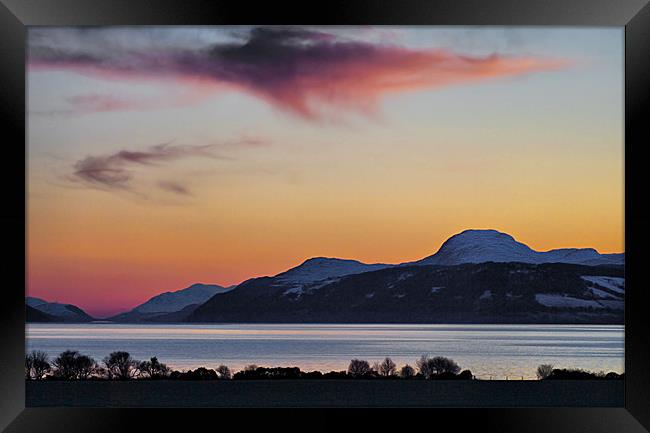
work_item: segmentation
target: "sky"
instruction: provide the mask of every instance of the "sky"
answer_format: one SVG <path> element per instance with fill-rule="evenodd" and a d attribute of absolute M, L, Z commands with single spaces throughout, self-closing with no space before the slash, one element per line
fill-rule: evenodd
<path fill-rule="evenodd" d="M 449 236 L 469 228 L 491 228 L 506 232 L 537 250 L 570 247 L 594 247 L 601 253 L 624 252 L 623 28 L 489 27 L 437 27 L 33 27 L 28 34 L 27 293 L 47 300 L 75 304 L 98 318 L 128 310 L 160 292 L 181 289 L 197 282 L 233 285 L 255 276 L 274 275 L 315 256 L 350 258 L 370 263 L 400 263 L 432 255 Z"/>

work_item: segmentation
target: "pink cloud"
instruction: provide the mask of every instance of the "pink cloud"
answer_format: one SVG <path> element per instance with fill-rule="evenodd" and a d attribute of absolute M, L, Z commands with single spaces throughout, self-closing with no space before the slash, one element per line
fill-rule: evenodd
<path fill-rule="evenodd" d="M 567 67 L 569 63 L 563 59 L 500 55 L 480 56 L 462 55 L 446 49 L 414 49 L 392 45 L 342 39 L 332 34 L 293 28 L 256 28 L 251 31 L 246 40 L 199 47 L 195 49 L 160 47 L 144 50 L 128 50 L 118 53 L 97 46 L 93 49 L 75 50 L 49 46 L 40 39 L 38 43 L 30 44 L 30 68 L 70 70 L 106 79 L 171 80 L 193 90 L 190 97 L 174 101 L 189 104 L 210 96 L 220 87 L 235 88 L 260 98 L 278 108 L 306 119 L 321 119 L 327 111 L 348 110 L 366 113 L 375 111 L 381 98 L 388 94 L 466 84 L 491 79 L 517 76 Z M 149 103 L 141 104 L 119 99 L 83 96 L 72 102 L 95 111 L 108 111 L 120 109 L 148 108 Z"/>

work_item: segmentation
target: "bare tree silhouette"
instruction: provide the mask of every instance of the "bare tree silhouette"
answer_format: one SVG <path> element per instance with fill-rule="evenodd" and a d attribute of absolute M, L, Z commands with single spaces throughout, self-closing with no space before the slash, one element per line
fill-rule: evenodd
<path fill-rule="evenodd" d="M 220 379 L 231 379 L 232 377 L 232 373 L 230 369 L 225 365 L 219 365 L 221 366 L 217 367 L 216 371 L 218 374 Z"/>
<path fill-rule="evenodd" d="M 423 355 L 417 362 L 417 366 L 421 374 L 428 379 L 432 378 L 436 375 L 445 374 L 450 374 L 457 375 L 460 371 L 460 367 L 456 362 L 449 358 L 439 356 L 431 358 L 426 355 Z"/>
<path fill-rule="evenodd" d="M 77 351 L 68 350 L 61 353 L 58 357 L 53 360 L 52 365 L 55 369 L 55 376 L 64 379 L 87 379 L 98 372 L 98 365 L 94 359 L 85 355 L 82 355 Z"/>
<path fill-rule="evenodd" d="M 542 380 L 548 378 L 551 374 L 553 370 L 553 365 L 549 364 L 542 364 L 540 365 L 539 365 L 536 371 L 536 375 L 538 380 Z"/>
<path fill-rule="evenodd" d="M 121 351 L 117 351 L 109 354 L 103 361 L 106 367 L 107 374 L 110 379 L 116 379 L 125 380 L 134 378 L 140 375 L 140 362 L 132 358 L 128 352 Z"/>
<path fill-rule="evenodd" d="M 349 376 L 355 377 L 359 377 L 368 376 L 372 371 L 368 362 L 364 360 L 354 359 L 349 364 L 347 372 Z"/>
<path fill-rule="evenodd" d="M 386 357 L 383 362 L 379 365 L 378 373 L 382 376 L 387 377 L 396 375 L 396 365 L 392 360 L 391 358 L 387 357 Z"/>
<path fill-rule="evenodd" d="M 165 364 L 158 361 L 157 357 L 153 357 L 148 361 L 144 361 L 140 363 L 139 368 L 141 374 L 152 379 L 159 379 L 168 377 L 171 373 L 171 369 Z"/>

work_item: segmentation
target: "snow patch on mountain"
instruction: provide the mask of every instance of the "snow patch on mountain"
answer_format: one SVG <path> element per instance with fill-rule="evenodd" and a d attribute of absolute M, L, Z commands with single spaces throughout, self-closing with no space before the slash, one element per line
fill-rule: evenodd
<path fill-rule="evenodd" d="M 479 298 L 481 300 L 491 299 L 493 296 L 491 290 L 485 290 L 481 295 Z"/>
<path fill-rule="evenodd" d="M 341 278 L 329 278 L 312 283 L 310 282 L 298 283 L 292 283 L 288 287 L 282 294 L 284 296 L 288 296 L 292 297 L 296 299 L 300 298 L 303 294 L 311 294 L 315 291 L 323 287 L 333 283 L 339 282 Z M 281 284 L 274 284 L 273 287 L 287 287 L 285 283 Z"/>
<path fill-rule="evenodd" d="M 593 288 L 593 287 L 589 289 L 591 293 L 595 296 L 600 299 L 611 299 L 615 300 L 620 299 L 612 295 L 608 292 L 595 288 Z"/>
<path fill-rule="evenodd" d="M 591 283 L 621 294 L 624 294 L 625 290 L 625 279 L 618 277 L 594 276 L 581 276 L 582 279 Z"/>
<path fill-rule="evenodd" d="M 283 294 L 285 296 L 300 296 L 304 293 L 303 286 L 299 285 L 298 286 L 294 286 L 284 291 Z"/>
<path fill-rule="evenodd" d="M 589 307 L 596 308 L 604 308 L 599 302 L 594 300 L 580 299 L 559 294 L 536 294 L 535 297 L 536 301 L 540 304 L 548 307 L 563 308 L 585 308 Z"/>
<path fill-rule="evenodd" d="M 411 272 L 404 272 L 398 276 L 397 281 L 403 281 L 413 276 L 413 273 Z"/>
<path fill-rule="evenodd" d="M 618 309 L 623 310 L 624 308 L 624 301 L 620 300 L 599 300 L 598 302 L 608 308 L 614 309 Z"/>
<path fill-rule="evenodd" d="M 308 284 L 307 287 L 309 292 L 316 290 L 333 283 L 339 282 L 341 280 L 340 276 L 335 278 L 328 278 L 315 283 Z"/>

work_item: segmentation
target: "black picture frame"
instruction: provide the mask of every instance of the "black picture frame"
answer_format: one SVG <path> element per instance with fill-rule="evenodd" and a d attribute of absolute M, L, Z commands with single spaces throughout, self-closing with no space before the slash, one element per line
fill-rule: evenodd
<path fill-rule="evenodd" d="M 292 3 L 207 0 L 176 1 L 168 0 L 0 0 L 0 110 L 3 127 L 4 166 L 0 173 L 5 189 L 5 199 L 0 211 L 0 226 L 4 231 L 4 257 L 0 262 L 0 269 L 4 279 L 0 320 L 2 343 L 0 351 L 0 427 L 9 432 L 107 432 L 130 431 L 138 419 L 146 420 L 148 431 L 191 431 L 206 422 L 210 425 L 225 416 L 222 409 L 147 409 L 59 407 L 53 408 L 26 407 L 23 367 L 25 348 L 25 299 L 26 189 L 25 178 L 27 147 L 25 103 L 25 56 L 26 26 L 61 25 L 353 24 L 436 25 L 619 26 L 625 26 L 625 239 L 626 261 L 625 360 L 624 407 L 499 407 L 499 396 L 495 394 L 489 408 L 438 408 L 434 401 L 424 417 L 441 426 L 449 422 L 458 431 L 473 425 L 474 431 L 580 433 L 650 431 L 650 339 L 648 313 L 650 306 L 650 292 L 643 286 L 644 246 L 648 245 L 650 214 L 644 210 L 643 171 L 647 161 L 643 152 L 648 140 L 645 129 L 650 93 L 650 6 L 647 0 L 464 0 L 426 1 L 404 0 L 397 2 L 362 0 Z M 287 382 L 277 381 L 255 386 L 239 385 L 238 405 L 223 399 L 223 406 L 284 407 L 346 406 L 334 404 L 338 397 L 349 394 L 354 383 L 334 385 L 327 389 L 308 387 L 299 388 Z M 417 391 L 392 388 L 399 385 L 389 381 L 367 393 L 355 392 L 355 406 L 366 407 L 410 406 L 408 402 L 417 400 Z M 240 429 L 256 421 L 286 423 L 296 412 L 265 411 L 263 417 L 250 417 L 236 411 Z M 365 416 L 369 428 L 398 418 L 393 411 L 374 411 L 372 416 Z M 320 413 L 309 418 L 321 428 L 337 428 L 338 417 Z M 126 392 L 105 388 L 109 403 Z M 178 395 L 178 405 L 182 407 L 183 395 Z M 326 395 L 319 404 L 317 394 Z"/>

